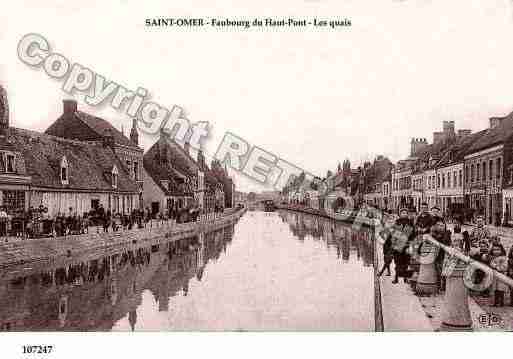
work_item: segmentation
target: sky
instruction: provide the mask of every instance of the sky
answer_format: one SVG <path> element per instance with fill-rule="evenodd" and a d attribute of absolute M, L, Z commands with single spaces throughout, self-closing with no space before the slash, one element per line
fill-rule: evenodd
<path fill-rule="evenodd" d="M 293 164 L 321 177 L 348 157 L 354 167 L 381 154 L 396 162 L 408 155 L 411 137 L 425 137 L 432 143 L 432 133 L 441 129 L 443 120 L 454 120 L 457 128 L 484 129 L 489 117 L 505 115 L 513 111 L 513 6 L 511 0 L 395 0 L 341 0 L 233 1 L 109 1 L 19 1 L 8 1 L 0 15 L 0 82 L 8 91 L 12 126 L 44 131 L 62 112 L 62 99 L 70 97 L 62 89 L 62 81 L 51 79 L 43 70 L 29 67 L 17 59 L 17 43 L 26 33 L 38 33 L 48 39 L 53 50 L 132 90 L 142 87 L 148 90 L 153 101 L 170 108 L 174 105 L 184 107 L 191 122 L 208 121 L 212 127 L 205 149 L 207 156 L 214 154 L 225 132 L 229 131 Z M 210 17 L 251 18 L 261 16 L 335 19 L 349 18 L 353 26 L 334 30 L 270 30 L 237 30 L 150 28 L 144 26 L 145 18 L 160 17 Z M 104 117 L 128 133 L 132 121 L 127 115 L 107 107 L 87 106 L 78 92 L 75 96 L 81 110 Z M 233 171 L 238 189 L 244 191 L 269 189 Z M 142 146 L 147 150 L 157 138 L 141 135 Z"/>

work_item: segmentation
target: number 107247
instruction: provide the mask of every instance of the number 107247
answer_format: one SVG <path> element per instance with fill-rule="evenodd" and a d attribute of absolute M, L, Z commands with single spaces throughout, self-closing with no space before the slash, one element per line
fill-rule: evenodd
<path fill-rule="evenodd" d="M 23 354 L 49 354 L 53 351 L 53 346 L 51 345 L 23 345 Z"/>

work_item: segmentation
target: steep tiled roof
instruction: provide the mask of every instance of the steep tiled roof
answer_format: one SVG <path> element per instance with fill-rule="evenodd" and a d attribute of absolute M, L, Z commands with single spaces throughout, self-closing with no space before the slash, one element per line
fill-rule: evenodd
<path fill-rule="evenodd" d="M 483 131 L 481 136 L 465 151 L 465 154 L 468 154 L 482 150 L 502 143 L 509 137 L 513 134 L 513 113 L 511 113 L 502 119 L 501 124 L 494 128 L 489 128 Z"/>
<path fill-rule="evenodd" d="M 125 136 L 107 121 L 103 119 L 78 110 L 73 113 L 61 115 L 45 132 L 47 134 L 65 138 L 83 140 L 99 140 L 109 133 L 112 135 L 115 143 L 121 145 L 141 150 L 138 146 Z"/>
<path fill-rule="evenodd" d="M 173 168 L 179 171 L 179 172 L 188 176 L 196 176 L 199 168 L 197 163 L 176 141 L 165 134 L 161 134 L 159 139 L 152 147 L 162 148 L 161 155 L 167 157 L 168 161 L 171 163 Z"/>
<path fill-rule="evenodd" d="M 104 135 L 110 130 L 114 138 L 115 143 L 126 146 L 133 147 L 137 147 L 137 145 L 119 131 L 107 121 L 99 117 L 94 116 L 78 110 L 75 114 L 79 119 L 100 135 Z"/>
<path fill-rule="evenodd" d="M 436 165 L 438 167 L 447 166 L 456 162 L 462 161 L 464 157 L 467 150 L 487 132 L 487 129 L 479 132 L 471 134 L 467 136 L 457 138 L 456 142 L 451 146 L 445 149 Z"/>
<path fill-rule="evenodd" d="M 32 179 L 32 185 L 37 186 L 62 189 L 113 191 L 110 175 L 115 164 L 118 171 L 118 184 L 117 191 L 128 192 L 138 192 L 138 186 L 125 171 L 124 167 L 112 150 L 97 143 L 75 141 L 23 129 L 11 128 L 10 139 L 15 147 L 21 152 L 24 159 L 27 173 Z M 60 164 L 64 155 L 68 163 L 68 169 L 69 185 L 61 184 L 60 173 Z"/>
<path fill-rule="evenodd" d="M 178 183 L 184 176 L 175 170 L 170 162 L 163 162 L 161 159 L 160 149 L 158 144 L 155 144 L 144 154 L 143 163 L 144 168 L 148 174 L 161 189 L 165 193 L 168 195 L 184 196 L 184 192 Z M 169 181 L 169 188 L 165 188 L 162 184 L 162 180 Z"/>
<path fill-rule="evenodd" d="M 446 151 L 457 142 L 457 138 L 455 136 L 454 138 L 446 140 L 441 141 L 437 143 L 427 145 L 415 154 L 415 157 L 418 161 L 412 163 L 415 172 L 431 169 L 436 167 Z M 436 160 L 430 163 L 430 158 Z"/>

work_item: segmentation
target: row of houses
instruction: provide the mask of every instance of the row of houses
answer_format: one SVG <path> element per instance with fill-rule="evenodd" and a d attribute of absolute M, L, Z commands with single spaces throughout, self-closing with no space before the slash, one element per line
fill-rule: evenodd
<path fill-rule="evenodd" d="M 307 203 L 312 207 L 319 207 L 329 211 L 347 205 L 359 206 L 364 203 L 386 210 L 395 211 L 402 207 L 406 207 L 419 210 L 421 203 L 426 202 L 430 207 L 438 206 L 444 214 L 449 215 L 459 211 L 472 215 L 483 214 L 489 224 L 508 224 L 512 223 L 513 187 L 513 113 L 506 116 L 490 118 L 486 128 L 475 133 L 467 129 L 456 130 L 454 121 L 442 121 L 442 131 L 433 132 L 433 142 L 429 144 L 426 138 L 415 138 L 410 140 L 410 152 L 408 157 L 394 164 L 383 156 L 379 156 L 372 162 L 367 162 L 353 170 L 348 159 L 333 172 L 329 171 L 325 178 L 305 182 L 297 179 L 283 189 L 284 200 L 293 203 Z"/>
<path fill-rule="evenodd" d="M 194 206 L 209 211 L 233 206 L 234 183 L 223 166 L 214 160 L 209 168 L 201 151 L 194 158 L 187 143 L 181 146 L 163 132 L 157 142 L 145 153 L 139 145 L 139 136 L 135 118 L 128 136 L 118 130 L 108 121 L 79 110 L 75 100 L 64 100 L 62 114 L 42 133 L 10 126 L 7 93 L 0 85 L 0 204 L 12 215 L 34 208 L 46 208 L 48 216 L 53 217 L 59 214 L 67 215 L 71 212 L 81 215 L 102 206 L 113 213 L 127 214 L 136 209 L 149 208 L 153 214 Z"/>

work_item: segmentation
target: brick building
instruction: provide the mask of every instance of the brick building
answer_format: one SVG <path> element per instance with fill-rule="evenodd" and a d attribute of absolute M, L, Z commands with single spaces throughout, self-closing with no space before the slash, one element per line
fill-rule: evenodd
<path fill-rule="evenodd" d="M 139 199 L 141 205 L 142 203 L 142 197 L 143 177 L 142 173 L 143 151 L 138 145 L 138 134 L 135 119 L 132 123 L 132 127 L 129 138 L 112 126 L 109 122 L 102 118 L 94 116 L 78 110 L 76 100 L 63 100 L 63 113 L 44 133 L 59 137 L 82 141 L 95 142 L 110 142 L 110 146 L 120 160 L 126 171 L 135 182 L 136 180 L 139 190 Z"/>
<path fill-rule="evenodd" d="M 0 89 L 1 97 L 0 104 L 0 200 L 10 214 L 14 214 L 32 207 L 42 206 L 48 208 L 48 215 L 52 217 L 60 213 L 68 214 L 71 207 L 73 213 L 82 214 L 101 205 L 112 211 L 127 213 L 139 206 L 140 191 L 137 182 L 117 154 L 114 141 L 110 135 L 81 141 L 53 135 L 48 131 L 44 133 L 9 127 L 8 105 L 5 90 Z"/>

